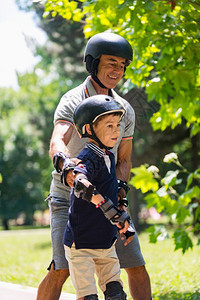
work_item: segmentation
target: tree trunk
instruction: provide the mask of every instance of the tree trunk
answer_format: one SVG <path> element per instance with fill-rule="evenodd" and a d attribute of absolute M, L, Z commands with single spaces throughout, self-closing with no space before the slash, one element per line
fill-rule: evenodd
<path fill-rule="evenodd" d="M 33 216 L 33 212 L 26 212 L 25 219 L 25 225 L 33 225 L 33 220 L 34 222 Z"/>
<path fill-rule="evenodd" d="M 140 207 L 139 206 L 139 200 L 137 194 L 137 190 L 132 186 L 130 186 L 129 197 L 129 209 L 132 219 L 132 220 L 137 231 L 139 230 L 139 220 L 138 215 Z"/>
<path fill-rule="evenodd" d="M 2 224 L 4 228 L 4 230 L 9 230 L 9 220 L 5 218 L 2 220 Z"/>

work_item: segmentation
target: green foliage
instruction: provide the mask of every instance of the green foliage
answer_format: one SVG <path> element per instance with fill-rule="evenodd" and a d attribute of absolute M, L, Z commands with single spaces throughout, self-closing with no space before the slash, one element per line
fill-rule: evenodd
<path fill-rule="evenodd" d="M 135 168 L 131 170 L 134 172 L 135 176 L 133 177 L 132 178 L 129 183 L 133 185 L 137 188 L 141 188 L 141 190 L 144 194 L 145 193 L 150 189 L 154 191 L 158 190 L 158 185 L 157 181 L 153 178 L 153 174 L 152 173 L 147 171 L 145 166 L 141 164 L 140 168 Z"/>
<path fill-rule="evenodd" d="M 75 23 L 67 20 L 58 15 L 53 19 L 51 15 L 43 19 L 44 9 L 44 5 L 38 1 L 30 1 L 30 7 L 27 0 L 26 1 L 26 7 L 24 7 L 24 0 L 18 0 L 18 6 L 24 9 L 32 10 L 36 14 L 39 21 L 37 25 L 44 31 L 47 36 L 47 42 L 43 46 L 37 45 L 36 41 L 34 41 L 35 47 L 35 54 L 42 57 L 41 64 L 43 65 L 43 69 L 51 67 L 49 68 L 56 70 L 58 75 L 65 78 L 70 81 L 84 80 L 86 76 L 86 70 L 85 70 L 82 57 L 83 57 L 85 42 L 84 36 L 82 28 L 82 23 L 76 22 Z"/>
<path fill-rule="evenodd" d="M 180 249 L 182 249 L 182 252 L 185 253 L 188 249 L 193 247 L 192 241 L 191 240 L 188 235 L 186 231 L 180 228 L 178 229 L 174 232 L 173 237 L 175 240 L 175 250 Z"/>
<path fill-rule="evenodd" d="M 98 32 L 110 30 L 123 36 L 129 40 L 133 48 L 133 61 L 131 65 L 127 70 L 126 77 L 130 79 L 133 84 L 144 88 L 145 86 L 149 101 L 156 100 L 160 106 L 160 110 L 153 115 L 151 122 L 154 130 L 164 130 L 170 126 L 173 128 L 182 123 L 182 117 L 186 120 L 188 127 L 191 127 L 191 135 L 197 134 L 200 130 L 200 73 L 199 69 L 200 59 L 200 38 L 199 17 L 200 9 L 199 5 L 194 1 L 188 1 L 184 0 L 176 2 L 174 7 L 170 7 L 170 2 L 156 1 L 151 0 L 145 1 L 100 0 L 96 1 L 89 0 L 75 1 L 68 1 L 46 0 L 45 16 L 51 13 L 54 17 L 57 13 L 66 19 L 80 22 L 81 20 L 85 22 L 84 29 L 85 37 L 87 38 Z"/>
<path fill-rule="evenodd" d="M 150 243 L 156 243 L 157 241 L 161 241 L 169 237 L 169 236 L 166 229 L 163 225 L 154 225 L 150 227 L 146 230 L 146 231 L 150 233 L 149 235 L 149 239 Z"/>
<path fill-rule="evenodd" d="M 170 153 L 164 157 L 164 163 L 173 164 L 177 169 L 168 171 L 163 178 L 159 175 L 159 171 L 157 167 L 153 166 L 148 167 L 143 165 L 137 168 L 133 168 L 131 171 L 135 176 L 128 182 L 133 185 L 138 189 L 141 189 L 142 192 L 146 194 L 144 198 L 146 200 L 148 209 L 154 205 L 158 212 L 167 214 L 171 220 L 175 219 L 178 227 L 173 234 L 174 241 L 176 250 L 181 248 L 184 254 L 188 249 L 193 247 L 192 241 L 190 236 L 192 232 L 196 232 L 199 231 L 200 212 L 199 206 L 200 196 L 200 169 L 197 169 L 194 173 L 189 173 L 181 164 L 178 159 L 178 156 L 174 153 Z M 150 242 L 154 243 L 158 240 L 168 237 L 166 228 L 157 226 L 154 226 L 147 230 L 150 234 Z M 185 181 L 186 191 L 182 186 L 184 180 Z M 184 224 L 189 223 L 187 226 Z"/>

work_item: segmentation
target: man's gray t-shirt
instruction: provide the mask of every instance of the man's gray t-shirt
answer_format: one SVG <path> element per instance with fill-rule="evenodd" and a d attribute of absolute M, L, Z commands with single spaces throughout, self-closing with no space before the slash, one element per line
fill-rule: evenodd
<path fill-rule="evenodd" d="M 55 112 L 54 117 L 54 125 L 58 122 L 65 122 L 71 124 L 73 127 L 73 131 L 69 142 L 66 147 L 70 154 L 70 157 L 76 157 L 80 151 L 84 148 L 87 141 L 88 143 L 88 138 L 81 138 L 76 129 L 74 125 L 73 118 L 73 114 L 75 109 L 79 103 L 88 97 L 96 95 L 96 92 L 90 80 L 90 77 L 87 77 L 85 81 L 80 85 L 64 94 L 59 103 Z M 135 114 L 133 109 L 129 103 L 124 99 L 117 94 L 114 90 L 111 90 L 113 98 L 121 104 L 125 108 L 126 112 L 122 119 L 120 123 L 120 135 L 117 142 L 115 146 L 112 150 L 115 154 L 115 159 L 117 162 L 117 150 L 121 140 L 128 140 L 133 138 L 134 129 L 135 125 Z M 68 199 L 68 191 L 71 190 L 60 182 L 60 176 L 55 170 L 52 173 L 53 178 L 50 190 L 51 195 L 55 197 L 61 198 Z"/>

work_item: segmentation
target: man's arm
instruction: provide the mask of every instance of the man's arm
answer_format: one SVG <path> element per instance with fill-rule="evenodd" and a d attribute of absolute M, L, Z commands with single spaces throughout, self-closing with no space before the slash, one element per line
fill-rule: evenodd
<path fill-rule="evenodd" d="M 117 159 L 116 170 L 117 178 L 124 181 L 128 181 L 129 179 L 131 166 L 131 162 L 132 144 L 132 140 L 122 140 L 119 145 L 118 150 L 118 155 Z"/>
<path fill-rule="evenodd" d="M 116 167 L 116 171 L 117 177 L 119 180 L 126 181 L 126 183 L 129 179 L 131 167 L 131 163 L 132 143 L 132 139 L 130 140 L 122 140 L 119 145 L 118 150 L 118 157 Z M 122 198 L 120 199 L 126 198 L 126 193 L 124 189 L 122 187 L 119 192 L 119 199 Z M 127 238 L 124 244 L 125 246 L 132 241 L 133 237 L 133 235 L 132 235 L 128 238 Z M 124 206 L 120 206 L 120 208 L 126 210 L 126 207 Z M 123 233 L 121 236 L 122 241 L 124 238 Z"/>
<path fill-rule="evenodd" d="M 70 156 L 70 154 L 67 150 L 66 146 L 68 143 L 71 137 L 73 129 L 72 125 L 69 123 L 59 122 L 55 124 L 51 138 L 50 142 L 49 155 L 52 160 L 53 160 L 53 157 L 56 152 L 62 152 L 66 154 L 68 156 Z"/>
<path fill-rule="evenodd" d="M 127 182 L 129 180 L 131 165 L 131 160 L 132 144 L 132 140 L 122 140 L 119 145 L 118 150 L 118 157 L 117 161 L 116 168 L 117 179 L 120 180 Z M 121 199 L 126 197 L 126 193 L 124 189 L 125 188 L 121 188 L 120 192 L 119 190 L 119 195 Z"/>
<path fill-rule="evenodd" d="M 131 167 L 131 160 L 132 144 L 132 140 L 122 140 L 119 145 L 118 149 L 118 153 L 116 169 L 117 178 L 118 180 L 122 180 L 122 185 L 120 182 L 119 187 L 121 187 L 122 188 L 118 190 L 118 194 L 119 200 L 121 200 L 126 197 L 127 190 L 126 187 L 128 188 L 126 184 L 126 183 L 129 179 Z M 124 186 L 125 183 L 125 188 Z"/>
<path fill-rule="evenodd" d="M 61 122 L 59 122 L 55 124 L 50 142 L 49 155 L 53 161 L 53 157 L 57 152 L 61 152 L 65 154 L 70 158 L 70 154 L 66 146 L 69 142 L 72 134 L 73 128 L 73 126 L 69 123 Z M 68 171 L 65 179 L 64 179 L 70 187 L 73 187 L 74 176 L 72 170 Z M 59 161 L 59 167 L 61 171 L 63 167 L 63 161 L 61 158 Z M 81 161 L 73 157 L 72 161 L 76 164 L 77 164 Z"/>

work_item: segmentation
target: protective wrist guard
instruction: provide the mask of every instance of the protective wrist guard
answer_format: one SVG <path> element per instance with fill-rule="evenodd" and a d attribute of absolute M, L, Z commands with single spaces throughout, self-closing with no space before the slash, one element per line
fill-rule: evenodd
<path fill-rule="evenodd" d="M 88 187 L 83 184 L 82 179 L 87 179 L 87 177 L 83 174 L 78 174 L 74 181 L 74 193 L 77 198 L 81 198 L 86 201 L 88 202 L 92 202 L 91 201 L 95 187 L 96 186 L 90 185 Z"/>
<path fill-rule="evenodd" d="M 127 194 L 130 188 L 128 186 L 126 181 L 118 180 L 117 179 L 118 185 L 118 195 L 120 199 L 119 202 L 119 206 L 121 205 L 127 207 L 128 207 L 128 201 L 126 197 Z"/>
<path fill-rule="evenodd" d="M 76 165 L 71 158 L 67 157 L 63 162 L 63 166 L 61 176 L 61 183 L 66 184 L 64 185 L 69 186 L 66 180 L 66 177 L 69 171 L 74 169 L 74 168 Z"/>
<path fill-rule="evenodd" d="M 118 193 L 120 189 L 123 188 L 124 189 L 126 194 L 127 194 L 130 189 L 129 186 L 128 186 L 126 181 L 118 180 L 117 179 L 118 185 Z"/>
<path fill-rule="evenodd" d="M 129 223 L 129 227 L 128 230 L 123 234 L 126 236 L 126 240 L 127 239 L 131 236 L 135 235 L 135 232 L 133 224 L 131 219 L 130 219 Z"/>
<path fill-rule="evenodd" d="M 112 200 L 106 197 L 104 197 L 106 201 L 100 207 L 104 214 L 106 218 L 110 220 L 110 222 L 114 225 L 116 225 L 116 223 L 120 223 L 122 226 L 123 229 L 124 225 L 124 224 L 127 219 L 128 223 L 130 221 L 130 217 L 129 214 L 125 211 L 124 210 L 120 210 L 113 204 Z"/>
<path fill-rule="evenodd" d="M 74 168 L 76 165 L 72 160 L 72 159 L 67 156 L 67 155 L 62 152 L 58 152 L 54 154 L 53 159 L 53 163 L 55 168 L 57 172 L 61 174 L 61 183 L 62 183 L 67 186 L 68 186 L 68 184 L 66 180 L 66 177 L 69 171 L 69 170 L 74 169 Z M 59 166 L 59 164 L 61 160 L 63 161 L 63 165 L 62 170 Z"/>
<path fill-rule="evenodd" d="M 128 207 L 128 202 L 127 198 L 122 198 L 124 199 L 120 199 L 118 202 L 118 206 L 123 206 Z"/>
<path fill-rule="evenodd" d="M 53 163 L 54 167 L 59 174 L 60 172 L 61 174 L 62 170 L 59 166 L 60 161 L 62 160 L 64 164 L 64 160 L 69 158 L 65 153 L 61 152 L 56 152 L 53 157 Z"/>

